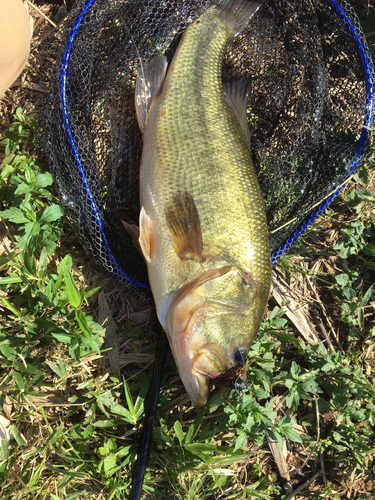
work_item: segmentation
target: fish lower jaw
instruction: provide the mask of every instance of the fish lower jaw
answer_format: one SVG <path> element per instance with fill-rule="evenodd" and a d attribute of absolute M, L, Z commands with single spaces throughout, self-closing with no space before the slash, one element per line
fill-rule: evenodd
<path fill-rule="evenodd" d="M 192 340 L 190 336 L 185 333 L 168 334 L 167 335 L 178 370 L 181 379 L 192 403 L 196 407 L 201 407 L 206 404 L 209 394 L 209 376 L 211 373 L 224 372 L 227 368 L 225 361 L 222 361 L 220 353 L 217 353 L 215 348 L 210 349 L 210 346 L 204 345 L 199 346 L 195 345 L 191 346 Z"/>
<path fill-rule="evenodd" d="M 209 394 L 209 375 L 213 373 L 217 374 L 226 370 L 227 366 L 221 361 L 220 357 L 213 352 L 204 348 L 199 352 L 191 351 L 185 354 L 185 359 L 180 358 L 180 362 L 178 362 L 178 367 L 181 378 L 192 402 L 194 406 L 201 407 L 206 404 Z"/>
<path fill-rule="evenodd" d="M 205 375 L 194 369 L 192 365 L 192 356 L 181 356 L 180 352 L 177 357 L 173 351 L 173 347 L 171 345 L 174 357 L 176 362 L 180 377 L 192 403 L 196 407 L 201 407 L 205 405 L 207 401 L 209 393 L 209 386 Z"/>
<path fill-rule="evenodd" d="M 195 407 L 200 407 L 206 404 L 209 394 L 209 379 L 213 374 L 217 375 L 222 372 L 223 372 L 228 368 L 215 353 L 205 350 L 204 351 L 195 356 L 192 365 L 191 374 L 196 380 L 199 387 L 199 391 L 189 395 Z"/>
<path fill-rule="evenodd" d="M 192 403 L 195 407 L 203 407 L 207 402 L 209 394 L 209 385 L 205 376 L 205 375 L 200 373 L 195 370 L 192 370 L 192 377 L 194 377 L 196 381 L 197 387 L 198 385 L 198 390 L 193 391 L 189 391 L 185 384 L 185 387 L 189 395 L 190 399 Z"/>

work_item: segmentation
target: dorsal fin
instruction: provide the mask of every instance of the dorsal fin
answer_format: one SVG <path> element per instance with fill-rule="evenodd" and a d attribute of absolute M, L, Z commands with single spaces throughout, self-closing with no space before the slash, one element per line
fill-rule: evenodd
<path fill-rule="evenodd" d="M 138 123 L 142 133 L 145 127 L 148 112 L 164 80 L 168 64 L 166 56 L 157 56 L 150 61 L 145 63 L 138 68 L 135 93 L 135 104 Z"/>
<path fill-rule="evenodd" d="M 250 132 L 247 119 L 247 109 L 248 97 L 250 93 L 250 87 L 248 83 L 244 80 L 232 80 L 234 81 L 227 82 L 223 84 L 224 95 L 226 100 L 228 104 L 234 111 L 244 133 L 250 148 Z"/>
<path fill-rule="evenodd" d="M 173 197 L 172 201 L 168 206 L 166 212 L 166 221 L 171 233 L 172 243 L 175 250 L 181 259 L 193 259 L 201 261 L 203 252 L 203 240 L 198 212 L 192 196 L 187 192 L 178 193 Z"/>

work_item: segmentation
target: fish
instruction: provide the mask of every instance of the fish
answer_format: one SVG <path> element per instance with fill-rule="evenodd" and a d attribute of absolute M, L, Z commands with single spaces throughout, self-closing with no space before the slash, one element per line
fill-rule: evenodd
<path fill-rule="evenodd" d="M 249 86 L 248 82 L 241 80 L 222 84 L 222 64 L 225 51 L 231 42 L 246 26 L 261 3 L 247 0 L 219 0 L 202 13 L 185 31 L 169 66 L 165 56 L 156 56 L 138 68 L 135 92 L 135 104 L 138 122 L 143 135 L 143 145 L 140 168 L 140 196 L 139 245 L 147 265 L 149 279 L 159 321 L 166 333 L 182 381 L 193 405 L 200 408 L 206 404 L 209 394 L 210 379 L 219 379 L 236 366 L 244 363 L 251 343 L 257 334 L 267 304 L 271 281 L 271 263 L 267 219 L 262 195 L 252 160 L 249 129 L 246 114 Z"/>

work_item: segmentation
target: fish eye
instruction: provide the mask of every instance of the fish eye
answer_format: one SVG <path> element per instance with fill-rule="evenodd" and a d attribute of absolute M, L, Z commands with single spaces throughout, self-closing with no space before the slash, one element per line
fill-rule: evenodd
<path fill-rule="evenodd" d="M 234 358 L 237 363 L 241 363 L 245 362 L 247 355 L 247 349 L 244 347 L 240 347 L 236 349 L 234 353 Z"/>

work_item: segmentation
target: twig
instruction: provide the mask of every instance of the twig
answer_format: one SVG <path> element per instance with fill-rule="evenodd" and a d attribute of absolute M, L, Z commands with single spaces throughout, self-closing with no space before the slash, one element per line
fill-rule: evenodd
<path fill-rule="evenodd" d="M 19 477 L 17 473 L 14 473 L 14 475 L 17 479 L 23 486 L 26 489 L 31 492 L 34 491 L 30 489 L 27 484 L 26 485 L 24 481 L 23 481 L 21 477 Z"/>
<path fill-rule="evenodd" d="M 335 354 L 336 352 L 328 336 L 326 331 L 322 320 L 320 316 L 320 315 L 317 314 L 316 318 L 318 322 L 318 325 L 330 348 L 331 352 Z"/>
<path fill-rule="evenodd" d="M 319 471 L 316 473 L 308 480 L 291 493 L 288 496 L 287 494 L 286 500 L 291 500 L 313 482 L 321 473 L 321 471 Z"/>
<path fill-rule="evenodd" d="M 318 402 L 318 398 L 316 396 L 314 397 L 316 413 L 317 431 L 317 437 L 316 442 L 312 451 L 310 452 L 300 468 L 301 470 L 303 469 L 310 458 L 314 453 L 316 449 L 320 439 L 320 419 Z M 324 472 L 324 478 L 325 480 L 324 461 L 323 463 L 322 470 L 322 475 Z M 321 459 L 321 464 L 322 462 L 322 457 Z"/>
<path fill-rule="evenodd" d="M 314 397 L 316 413 L 317 431 L 317 436 L 316 445 L 317 445 L 320 439 L 320 418 L 318 402 L 318 398 L 316 396 Z"/>
<path fill-rule="evenodd" d="M 292 488 L 290 480 L 290 476 L 288 466 L 285 459 L 283 451 L 280 447 L 278 441 L 271 438 L 266 431 L 266 436 L 269 447 L 273 456 L 275 462 L 277 466 L 281 477 L 285 480 L 285 484 L 283 485 L 284 489 L 287 494 L 292 492 Z M 284 439 L 284 450 L 286 443 Z"/>
<path fill-rule="evenodd" d="M 101 326 L 105 328 L 105 343 L 113 347 L 112 351 L 107 352 L 104 359 L 108 361 L 111 373 L 117 378 L 121 380 L 119 349 L 119 337 L 116 325 L 113 319 L 112 313 L 105 295 L 105 291 L 102 291 L 99 297 L 98 306 L 99 306 L 98 317 L 98 321 Z"/>
<path fill-rule="evenodd" d="M 37 7 L 29 0 L 25 0 L 29 6 L 30 5 L 32 7 L 43 17 L 56 29 L 58 29 L 58 26 L 51 20 Z"/>
<path fill-rule="evenodd" d="M 325 472 L 324 457 L 323 452 L 321 451 L 319 452 L 320 456 L 321 470 L 322 478 L 324 486 L 328 485 L 327 484 L 327 481 Z"/>
<path fill-rule="evenodd" d="M 317 439 L 315 447 L 317 446 L 320 439 L 320 418 L 318 402 L 318 399 L 315 395 L 314 401 L 315 400 L 316 415 L 317 429 Z M 324 485 L 325 487 L 327 483 L 325 471 L 324 456 L 322 451 L 320 449 L 319 453 L 321 468 L 321 474 Z"/>

